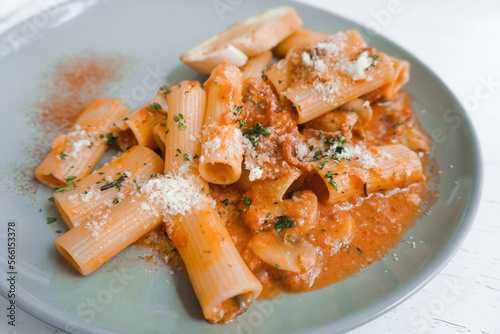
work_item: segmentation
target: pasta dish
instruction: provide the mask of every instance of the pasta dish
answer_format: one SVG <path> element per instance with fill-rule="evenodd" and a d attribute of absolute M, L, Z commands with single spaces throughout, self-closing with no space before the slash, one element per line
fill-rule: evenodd
<path fill-rule="evenodd" d="M 205 318 L 212 323 L 228 323 L 242 313 L 258 298 L 273 298 L 282 293 L 303 292 L 324 287 L 347 277 L 386 255 L 399 241 L 407 228 L 421 215 L 427 194 L 427 177 L 425 172 L 430 146 L 430 139 L 421 129 L 412 111 L 409 97 L 401 88 L 409 79 L 410 64 L 368 46 L 357 31 L 349 30 L 331 35 L 302 28 L 302 21 L 292 7 L 282 7 L 269 10 L 239 23 L 204 41 L 182 55 L 181 61 L 209 77 L 204 83 L 187 80 L 161 87 L 153 99 L 133 112 L 119 99 L 96 99 L 80 116 L 69 132 L 55 137 L 48 155 L 36 171 L 37 180 L 55 190 L 52 199 L 69 230 L 57 238 L 55 244 L 62 257 L 82 275 L 89 275 L 130 245 L 150 247 L 169 264 L 182 268 L 191 281 Z M 105 151 L 112 146 L 120 152 L 108 163 L 96 168 Z"/>

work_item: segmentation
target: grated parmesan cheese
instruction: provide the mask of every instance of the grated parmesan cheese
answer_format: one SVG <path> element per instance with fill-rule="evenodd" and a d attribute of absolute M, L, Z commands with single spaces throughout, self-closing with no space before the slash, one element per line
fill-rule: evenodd
<path fill-rule="evenodd" d="M 263 170 L 259 167 L 257 166 L 250 169 L 249 178 L 250 181 L 254 181 L 259 179 L 261 178 L 263 174 Z"/>
<path fill-rule="evenodd" d="M 342 70 L 347 73 L 351 76 L 353 80 L 361 80 L 365 79 L 369 81 L 374 79 L 366 75 L 365 71 L 376 63 L 372 57 L 368 56 L 368 52 L 362 51 L 358 58 L 352 61 L 343 61 L 339 62 Z"/>
<path fill-rule="evenodd" d="M 189 166 L 188 164 L 184 164 L 179 170 L 178 174 L 170 174 L 150 180 L 142 186 L 140 191 L 149 195 L 148 197 L 150 202 L 154 202 L 157 208 L 159 203 L 160 209 L 164 216 L 172 216 L 185 213 L 200 202 L 201 194 L 197 187 L 195 186 L 194 177 L 184 176 L 184 172 Z"/>

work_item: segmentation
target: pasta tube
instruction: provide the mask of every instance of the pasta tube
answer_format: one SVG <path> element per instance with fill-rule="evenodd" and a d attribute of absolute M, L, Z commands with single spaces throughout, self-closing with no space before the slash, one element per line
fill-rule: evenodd
<path fill-rule="evenodd" d="M 61 215 L 69 228 L 72 228 L 86 221 L 93 213 L 105 210 L 120 201 L 145 180 L 149 179 L 150 175 L 163 172 L 164 166 L 163 160 L 153 151 L 143 146 L 135 146 L 120 156 L 115 158 L 109 163 L 88 176 L 80 180 L 74 180 L 67 186 L 67 190 L 54 193 L 53 197 L 56 205 Z"/>
<path fill-rule="evenodd" d="M 277 47 L 276 51 L 279 56 L 286 57 L 289 51 L 294 48 L 298 48 L 306 46 L 312 46 L 320 41 L 325 40 L 330 36 L 329 34 L 311 30 L 305 29 L 299 29 L 282 41 Z"/>
<path fill-rule="evenodd" d="M 165 121 L 167 117 L 166 112 L 168 108 L 165 97 L 165 90 L 161 89 L 150 103 L 134 111 L 128 118 L 126 123 L 136 138 L 138 144 L 153 149 L 157 148 L 157 144 L 154 138 L 153 132 L 152 130 L 154 125 Z"/>
<path fill-rule="evenodd" d="M 178 168 L 185 163 L 190 161 L 197 164 L 199 154 L 201 147 L 199 139 L 203 120 L 205 116 L 205 109 L 206 95 L 199 82 L 195 81 L 183 81 L 178 84 L 171 86 L 171 91 L 167 96 L 167 103 L 169 107 L 169 111 L 167 121 L 167 129 L 165 133 L 164 143 L 165 147 L 165 174 Z"/>
<path fill-rule="evenodd" d="M 355 30 L 350 30 L 335 34 L 318 43 L 311 47 L 302 47 L 294 48 L 294 51 L 287 54 L 286 58 L 276 63 L 265 73 L 267 78 L 275 89 L 282 101 L 286 97 L 282 94 L 294 81 L 304 79 L 308 82 L 317 75 L 310 74 L 310 68 L 305 68 L 300 65 L 305 60 L 309 65 L 310 56 L 308 51 L 322 59 L 315 64 L 321 68 L 323 64 L 332 64 L 343 59 L 353 58 L 361 49 L 366 48 L 366 44 L 361 35 Z"/>
<path fill-rule="evenodd" d="M 390 82 L 393 77 L 394 71 L 391 63 L 386 55 L 382 53 L 378 53 L 375 60 L 370 60 L 370 56 L 362 52 L 358 59 L 340 64 L 335 71 L 335 78 L 332 82 L 322 83 L 318 82 L 314 83 L 310 83 L 299 81 L 289 86 L 282 94 L 292 101 L 296 108 L 299 116 L 299 123 L 301 124 L 311 120 L 321 115 L 382 86 Z"/>
<path fill-rule="evenodd" d="M 397 59 L 393 57 L 388 57 L 393 66 L 394 74 L 392 80 L 387 84 L 380 88 L 384 97 L 389 98 L 393 97 L 402 87 L 405 84 L 409 81 L 410 67 L 410 63 L 407 61 Z"/>
<path fill-rule="evenodd" d="M 271 63 L 272 57 L 272 51 L 268 51 L 254 57 L 250 58 L 245 66 L 241 67 L 241 71 L 243 75 L 244 79 L 251 77 L 261 78 L 262 72 Z"/>
<path fill-rule="evenodd" d="M 172 223 L 167 223 L 167 231 L 184 261 L 189 277 L 202 308 L 204 317 L 212 323 L 225 323 L 232 320 L 247 309 L 250 305 L 259 295 L 262 290 L 262 285 L 250 271 L 238 252 L 222 221 L 213 207 L 213 204 L 205 195 L 200 202 L 184 215 L 175 217 Z"/>
<path fill-rule="evenodd" d="M 415 152 L 400 144 L 372 147 L 360 156 L 349 161 L 343 159 L 339 164 L 333 160 L 326 163 L 320 168 L 316 166 L 313 174 L 305 183 L 315 192 L 319 199 L 328 203 L 342 202 L 352 196 L 368 196 L 372 193 L 379 191 L 397 188 L 404 188 L 423 179 L 423 172 L 420 160 Z"/>
<path fill-rule="evenodd" d="M 121 101 L 117 99 L 96 99 L 85 109 L 71 129 L 67 134 L 56 136 L 53 141 L 49 154 L 37 169 L 35 173 L 38 180 L 44 184 L 52 188 L 66 187 L 68 179 L 80 179 L 90 173 L 106 150 L 107 146 L 112 144 L 114 137 L 114 133 L 117 129 L 116 123 L 129 115 L 129 111 L 126 105 Z"/>
<path fill-rule="evenodd" d="M 63 257 L 68 262 L 83 275 L 87 275 L 93 272 L 117 254 L 159 225 L 163 217 L 153 201 L 148 202 L 149 194 L 130 194 L 121 202 L 110 207 L 106 210 L 97 213 L 88 219 L 86 223 L 82 223 L 60 236 L 55 241 L 56 247 Z"/>
<path fill-rule="evenodd" d="M 223 63 L 214 69 L 210 77 L 205 84 L 207 92 L 207 101 L 204 136 L 202 142 L 202 147 L 199 168 L 199 172 L 203 179 L 209 182 L 217 184 L 230 184 L 235 182 L 241 177 L 241 166 L 243 158 L 243 140 L 241 132 L 237 127 L 235 120 L 237 115 L 242 112 L 242 103 L 241 98 L 242 82 L 243 76 L 238 68 L 228 63 Z"/>

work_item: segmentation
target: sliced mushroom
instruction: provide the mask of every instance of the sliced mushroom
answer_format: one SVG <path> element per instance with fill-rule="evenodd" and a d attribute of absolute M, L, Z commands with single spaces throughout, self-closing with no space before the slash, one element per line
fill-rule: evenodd
<path fill-rule="evenodd" d="M 372 117 L 372 110 L 368 102 L 367 104 L 363 99 L 355 99 L 343 105 L 338 108 L 338 111 L 351 111 L 356 113 L 366 121 L 370 121 Z"/>
<path fill-rule="evenodd" d="M 293 272 L 302 273 L 309 271 L 316 263 L 316 250 L 314 246 L 303 238 L 284 238 L 273 232 L 266 232 L 255 235 L 250 241 L 249 245 L 253 252 L 263 261 L 270 265 L 275 267 L 280 270 L 284 270 Z"/>

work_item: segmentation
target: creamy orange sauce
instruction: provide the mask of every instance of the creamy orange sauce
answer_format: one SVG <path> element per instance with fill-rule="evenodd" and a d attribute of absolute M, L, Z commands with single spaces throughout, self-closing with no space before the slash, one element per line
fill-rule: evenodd
<path fill-rule="evenodd" d="M 420 128 L 410 107 L 410 101 L 406 93 L 401 92 L 391 99 L 385 99 L 376 91 L 361 97 L 362 102 L 369 101 L 373 114 L 369 121 L 351 111 L 340 108 L 304 125 L 297 125 L 297 113 L 289 103 L 280 103 L 269 86 L 260 80 L 250 79 L 245 82 L 243 93 L 244 109 L 240 116 L 248 127 L 257 123 L 270 129 L 270 135 L 259 135 L 258 146 L 254 148 L 258 157 L 266 157 L 260 164 L 264 174 L 258 181 L 250 182 L 247 169 L 239 182 L 228 186 L 210 185 L 210 194 L 216 201 L 217 208 L 240 254 L 264 287 L 260 298 L 273 298 L 281 293 L 302 292 L 321 288 L 346 278 L 386 255 L 401 239 L 404 233 L 423 212 L 422 207 L 428 199 L 427 176 L 403 189 L 383 189 L 374 193 L 351 197 L 338 203 L 328 204 L 315 196 L 315 189 L 308 185 L 307 176 L 316 162 L 305 162 L 297 157 L 294 150 L 298 140 L 315 140 L 318 136 L 335 138 L 341 133 L 350 145 L 362 144 L 372 146 L 400 143 L 418 153 L 423 166 L 428 165 L 427 156 L 430 148 L 430 139 Z M 170 264 L 182 267 L 182 261 L 164 232 L 163 226 L 142 239 L 139 244 L 152 247 Z M 289 186 L 284 196 L 273 202 L 278 192 L 268 186 L 294 173 L 300 173 L 300 177 Z M 285 253 L 294 255 L 298 254 L 296 263 L 285 263 L 286 268 L 270 263 L 275 257 L 280 262 Z M 266 247 L 274 248 L 273 254 L 262 254 Z M 294 219 L 294 226 L 286 226 L 287 218 Z M 286 223 L 282 229 L 276 228 L 276 221 Z"/>

